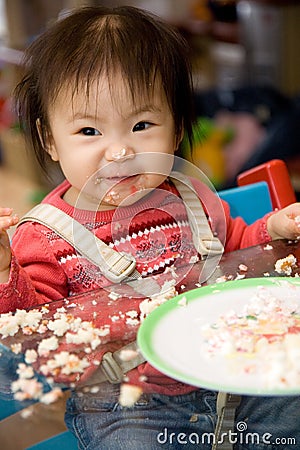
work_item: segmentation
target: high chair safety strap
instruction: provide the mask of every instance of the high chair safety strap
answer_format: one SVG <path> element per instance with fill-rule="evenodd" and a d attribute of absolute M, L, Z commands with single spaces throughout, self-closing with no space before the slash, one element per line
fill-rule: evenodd
<path fill-rule="evenodd" d="M 185 205 L 193 238 L 193 242 L 196 249 L 201 256 L 204 257 L 217 255 L 223 253 L 224 249 L 222 244 L 219 239 L 215 236 L 213 234 L 202 206 L 201 202 L 190 180 L 184 175 L 178 172 L 172 172 L 171 177 L 172 181 L 175 185 Z"/>
<path fill-rule="evenodd" d="M 118 252 L 111 248 L 76 220 L 53 205 L 41 203 L 30 210 L 20 221 L 18 225 L 27 221 L 33 221 L 44 225 L 54 231 L 71 245 L 83 256 L 88 260 L 100 268 L 103 275 L 113 283 L 125 282 L 129 284 L 134 288 L 136 292 L 140 293 L 147 297 L 156 294 L 160 292 L 160 286 L 152 277 L 142 278 L 140 273 L 135 269 L 136 263 L 134 258 L 130 255 Z"/>
<path fill-rule="evenodd" d="M 234 432 L 234 428 L 235 416 L 236 410 L 239 405 L 241 400 L 241 396 L 236 394 L 231 394 L 223 392 L 218 392 L 217 399 L 217 422 L 214 435 L 214 440 L 212 450 L 216 450 L 219 448 L 223 450 L 232 450 L 233 446 L 234 440 L 230 440 L 229 431 Z"/>
<path fill-rule="evenodd" d="M 144 362 L 145 362 L 145 358 L 143 356 L 139 351 L 136 340 L 113 352 L 107 352 L 103 355 L 101 363 L 96 371 L 84 382 L 83 387 L 91 386 L 100 384 L 100 383 L 108 381 L 112 384 L 121 384 L 124 380 L 124 375 L 131 370 L 135 368 Z M 125 360 L 122 353 L 127 351 L 131 351 L 135 356 Z"/>
<path fill-rule="evenodd" d="M 136 263 L 134 258 L 129 255 L 122 254 L 112 249 L 76 220 L 53 205 L 41 203 L 33 208 L 20 220 L 19 225 L 26 221 L 31 221 L 43 224 L 54 231 L 76 249 L 79 253 L 85 257 L 91 262 L 101 268 L 103 275 L 113 283 L 119 283 L 124 280 L 129 276 L 138 278 L 141 276 L 135 269 Z"/>

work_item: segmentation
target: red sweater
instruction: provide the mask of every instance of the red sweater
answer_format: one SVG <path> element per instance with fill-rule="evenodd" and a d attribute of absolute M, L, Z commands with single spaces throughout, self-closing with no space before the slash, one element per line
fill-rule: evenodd
<path fill-rule="evenodd" d="M 117 250 L 130 253 L 136 258 L 138 271 L 144 276 L 157 273 L 180 260 L 180 265 L 189 263 L 192 257 L 196 256 L 185 208 L 174 185 L 167 181 L 154 191 L 133 205 L 113 210 L 95 212 L 75 209 L 63 200 L 63 195 L 70 186 L 66 180 L 50 193 L 43 201 L 57 207 L 83 224 L 103 241 Z M 97 268 L 83 258 L 66 242 L 52 231 L 40 224 L 27 222 L 17 228 L 12 243 L 13 253 L 9 283 L 0 284 L 0 313 L 22 309 L 101 288 L 110 284 Z M 234 219 L 230 218 L 228 205 L 217 198 L 203 183 L 193 180 L 194 185 L 208 215 L 212 229 L 224 244 L 226 252 L 270 241 L 266 226 L 266 217 L 249 226 L 240 218 Z M 145 375 L 147 381 L 143 382 L 139 381 L 145 391 L 153 391 L 171 395 L 188 392 L 195 388 L 177 382 L 160 374 L 146 362 L 130 372 L 129 378 L 137 383 L 141 375 Z M 128 298 L 122 301 L 122 309 L 130 311 L 138 308 L 139 301 L 133 302 Z M 119 321 L 117 336 L 110 335 L 112 341 L 120 341 L 120 323 Z M 105 308 L 101 311 L 105 317 Z M 124 321 L 124 333 L 127 326 Z"/>

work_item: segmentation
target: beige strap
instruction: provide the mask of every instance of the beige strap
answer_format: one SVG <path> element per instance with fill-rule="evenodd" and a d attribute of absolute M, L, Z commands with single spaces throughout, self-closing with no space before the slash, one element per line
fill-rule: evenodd
<path fill-rule="evenodd" d="M 229 431 L 234 432 L 234 425 L 236 409 L 239 405 L 241 400 L 241 396 L 234 394 L 230 394 L 223 392 L 218 392 L 217 401 L 217 422 L 214 435 L 214 442 L 211 450 L 217 450 L 219 446 L 223 450 L 233 450 L 233 441 L 230 440 Z"/>
<path fill-rule="evenodd" d="M 118 252 L 111 248 L 76 220 L 53 205 L 41 203 L 33 208 L 20 220 L 18 225 L 27 221 L 33 221 L 44 225 L 54 231 L 71 245 L 82 255 L 88 260 L 100 268 L 104 276 L 114 284 L 119 283 L 123 281 L 131 285 L 134 290 L 146 297 L 154 295 L 159 293 L 161 289 L 158 283 L 152 277 L 142 278 L 141 274 L 135 269 L 136 264 L 135 260 L 132 256 Z"/>
<path fill-rule="evenodd" d="M 53 205 L 41 203 L 33 208 L 20 220 L 19 224 L 28 221 L 32 221 L 43 224 L 53 230 L 77 250 L 80 254 L 84 256 L 91 262 L 101 268 L 103 275 L 113 283 L 119 283 L 129 277 L 136 279 L 141 277 L 140 273 L 135 269 L 136 263 L 134 258 L 130 255 L 120 253 L 112 249 L 77 221 Z"/>
<path fill-rule="evenodd" d="M 186 208 L 190 226 L 192 231 L 194 245 L 198 252 L 203 257 L 212 256 L 222 254 L 224 250 L 223 246 L 219 239 L 213 235 L 200 200 L 193 186 L 187 177 L 178 172 L 172 172 L 172 182 L 174 183 L 182 198 Z"/>

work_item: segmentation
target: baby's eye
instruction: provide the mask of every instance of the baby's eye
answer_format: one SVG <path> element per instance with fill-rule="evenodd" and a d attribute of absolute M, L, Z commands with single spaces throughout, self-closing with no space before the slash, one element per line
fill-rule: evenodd
<path fill-rule="evenodd" d="M 133 132 L 138 131 L 142 131 L 148 129 L 151 125 L 151 123 L 149 122 L 142 121 L 138 123 L 133 127 Z"/>
<path fill-rule="evenodd" d="M 98 130 L 92 127 L 85 127 L 80 130 L 80 134 L 82 134 L 86 136 L 96 136 L 101 134 Z"/>

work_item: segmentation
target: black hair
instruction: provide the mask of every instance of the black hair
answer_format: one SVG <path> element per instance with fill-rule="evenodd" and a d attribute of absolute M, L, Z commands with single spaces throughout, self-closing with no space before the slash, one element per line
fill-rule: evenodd
<path fill-rule="evenodd" d="M 43 144 L 51 133 L 48 114 L 49 108 L 54 102 L 63 87 L 72 86 L 73 94 L 80 88 L 85 87 L 87 94 L 92 83 L 103 75 L 107 76 L 112 90 L 113 77 L 117 70 L 121 71 L 121 75 L 127 84 L 133 100 L 141 95 L 150 95 L 156 80 L 159 78 L 174 119 L 176 136 L 179 140 L 184 130 L 192 143 L 193 103 L 192 81 L 189 48 L 185 40 L 177 30 L 154 15 L 134 7 L 125 6 L 112 8 L 106 7 L 86 7 L 77 9 L 54 24 L 34 41 L 25 52 L 24 65 L 25 74 L 15 90 L 15 99 L 20 122 L 42 168 L 44 168 L 47 153 Z"/>

